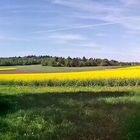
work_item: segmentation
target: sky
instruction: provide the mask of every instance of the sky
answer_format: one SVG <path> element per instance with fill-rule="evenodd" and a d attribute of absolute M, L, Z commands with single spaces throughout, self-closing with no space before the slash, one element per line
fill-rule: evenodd
<path fill-rule="evenodd" d="M 81 57 L 86 56 L 86 57 L 115 59 L 121 61 L 140 61 L 140 0 L 1 0 L 0 3 L 0 57 L 18 56 L 37 55 L 47 55 L 69 57 L 67 56 L 76 57 Z"/>

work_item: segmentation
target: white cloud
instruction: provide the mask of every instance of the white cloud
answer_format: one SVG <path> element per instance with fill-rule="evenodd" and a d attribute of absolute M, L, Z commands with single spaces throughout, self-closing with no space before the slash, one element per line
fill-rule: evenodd
<path fill-rule="evenodd" d="M 101 37 L 105 37 L 109 36 L 109 34 L 101 32 L 100 32 L 96 34 L 96 36 Z"/>
<path fill-rule="evenodd" d="M 136 30 L 128 30 L 127 29 L 126 34 L 133 35 L 140 35 L 140 32 Z"/>
<path fill-rule="evenodd" d="M 83 40 L 84 39 L 81 35 L 71 34 L 57 34 L 49 36 L 49 38 L 54 39 L 58 39 L 63 40 L 61 39 L 69 41 L 74 40 Z"/>
<path fill-rule="evenodd" d="M 104 23 L 93 24 L 87 25 L 81 25 L 77 26 L 76 24 L 76 26 L 74 25 L 70 27 L 64 28 L 59 28 L 47 30 L 41 30 L 33 32 L 33 33 L 37 34 L 42 33 L 49 33 L 54 32 L 65 31 L 69 31 L 79 29 L 89 29 L 97 27 L 110 25 L 115 24 L 117 23 L 112 22 L 114 23 L 110 22 L 106 22 Z"/>
<path fill-rule="evenodd" d="M 53 40 L 50 42 L 55 43 L 60 43 L 61 44 L 70 42 L 79 41 L 85 40 L 86 39 L 82 36 L 78 34 L 51 34 L 53 35 L 49 35 L 48 38 L 48 39 Z"/>
<path fill-rule="evenodd" d="M 99 44 L 87 39 L 87 40 L 80 42 L 73 43 L 75 42 L 73 42 L 66 45 L 68 46 L 61 48 L 59 48 L 59 50 L 66 51 L 66 54 L 71 53 L 71 55 L 75 53 L 77 53 L 76 57 L 77 56 L 83 56 L 85 55 L 90 56 L 90 55 L 92 56 L 96 53 L 102 52 L 101 51 L 104 47 L 103 45 Z"/>
<path fill-rule="evenodd" d="M 78 12 L 78 10 L 83 11 L 98 13 L 110 12 L 118 10 L 116 11 L 120 10 L 119 9 L 109 6 L 104 5 L 98 2 L 90 0 L 75 0 L 77 1 L 73 0 L 69 0 L 71 1 L 65 0 L 54 0 L 53 3 L 56 4 L 57 4 L 73 8 L 77 10 Z"/>
<path fill-rule="evenodd" d="M 91 50 L 92 49 L 96 50 L 100 50 L 104 47 L 101 45 L 96 43 L 90 42 L 92 43 L 88 43 L 91 41 L 85 41 L 87 42 L 76 44 L 73 45 L 76 47 L 80 47 L 81 49 L 81 47 L 85 49 L 90 49 Z"/>
<path fill-rule="evenodd" d="M 126 6 L 131 6 L 136 5 L 140 5 L 140 1 L 138 0 L 119 0 Z"/>
<path fill-rule="evenodd" d="M 139 11 L 140 1 L 140 0 L 120 0 L 122 4 L 123 5 L 119 4 L 119 0 L 118 0 L 118 4 L 108 4 L 101 2 L 89 0 L 73 0 L 69 1 L 65 0 L 54 0 L 53 3 L 61 5 L 68 7 L 70 7 L 77 11 L 76 14 L 73 15 L 73 17 L 77 18 L 90 19 L 94 19 L 102 21 L 107 22 L 117 23 L 128 29 L 139 30 L 140 30 L 140 16 L 135 14 L 134 11 L 135 9 L 134 9 L 136 6 L 137 7 Z M 128 5 L 130 6 L 125 6 Z M 81 12 L 78 12 L 79 11 Z"/>
<path fill-rule="evenodd" d="M 8 36 L 0 35 L 0 41 L 7 41 L 5 42 L 10 41 L 30 41 L 30 39 L 25 38 L 21 38 L 13 36 Z"/>

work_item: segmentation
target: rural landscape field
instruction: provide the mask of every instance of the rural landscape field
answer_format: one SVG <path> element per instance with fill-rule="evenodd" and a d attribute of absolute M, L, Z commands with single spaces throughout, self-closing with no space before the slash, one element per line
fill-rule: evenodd
<path fill-rule="evenodd" d="M 0 0 L 0 140 L 140 140 L 140 0 Z"/>
<path fill-rule="evenodd" d="M 12 71 L 16 71 L 18 67 L 11 69 L 8 67 L 1 67 L 2 74 L 0 74 L 0 139 L 8 140 L 17 139 L 36 139 L 63 140 L 79 139 L 83 140 L 87 139 L 91 140 L 95 139 L 104 140 L 115 140 L 121 139 L 132 140 L 138 140 L 140 136 L 139 125 L 140 127 L 140 111 L 139 113 L 140 105 L 140 66 L 131 66 L 133 67 L 117 68 L 112 68 L 106 69 L 106 67 L 100 67 L 96 67 L 96 71 L 92 66 L 93 71 L 89 66 L 89 71 L 82 72 L 46 73 L 17 73 L 11 74 Z M 26 70 L 34 66 L 21 66 Z M 81 68 L 77 68 L 78 72 Z"/>

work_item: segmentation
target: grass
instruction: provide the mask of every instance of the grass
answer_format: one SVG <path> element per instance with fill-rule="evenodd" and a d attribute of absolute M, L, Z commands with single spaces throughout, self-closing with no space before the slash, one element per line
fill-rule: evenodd
<path fill-rule="evenodd" d="M 19 86 L 0 86 L 0 139 L 3 140 L 32 140 L 72 140 L 70 139 L 77 140 L 126 140 L 138 140 L 140 136 L 140 115 L 139 111 L 140 107 L 140 87 L 41 87 Z"/>
<path fill-rule="evenodd" d="M 103 67 L 105 66 L 90 67 L 54 67 L 48 66 L 34 65 L 30 65 L 28 66 L 14 66 L 17 70 L 17 72 L 28 73 L 34 73 L 32 72 L 37 73 L 51 73 L 60 72 L 58 73 L 65 72 L 72 72 L 87 71 L 99 70 L 106 69 L 119 68 L 119 66 L 109 66 Z M 0 66 L 0 68 L 4 68 L 2 67 Z M 7 68 L 6 65 L 5 68 Z M 9 69 L 9 66 L 8 67 Z"/>

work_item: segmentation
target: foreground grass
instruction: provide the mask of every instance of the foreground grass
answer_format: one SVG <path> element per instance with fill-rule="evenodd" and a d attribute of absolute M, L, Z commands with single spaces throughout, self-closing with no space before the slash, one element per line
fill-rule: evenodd
<path fill-rule="evenodd" d="M 130 140 L 138 140 L 140 136 L 140 115 L 139 111 L 140 107 L 140 87 L 74 87 L 41 87 L 19 86 L 0 86 L 0 139 L 5 140 L 15 140 L 13 139 L 24 140 L 65 140 L 119 140 L 123 139 Z"/>

